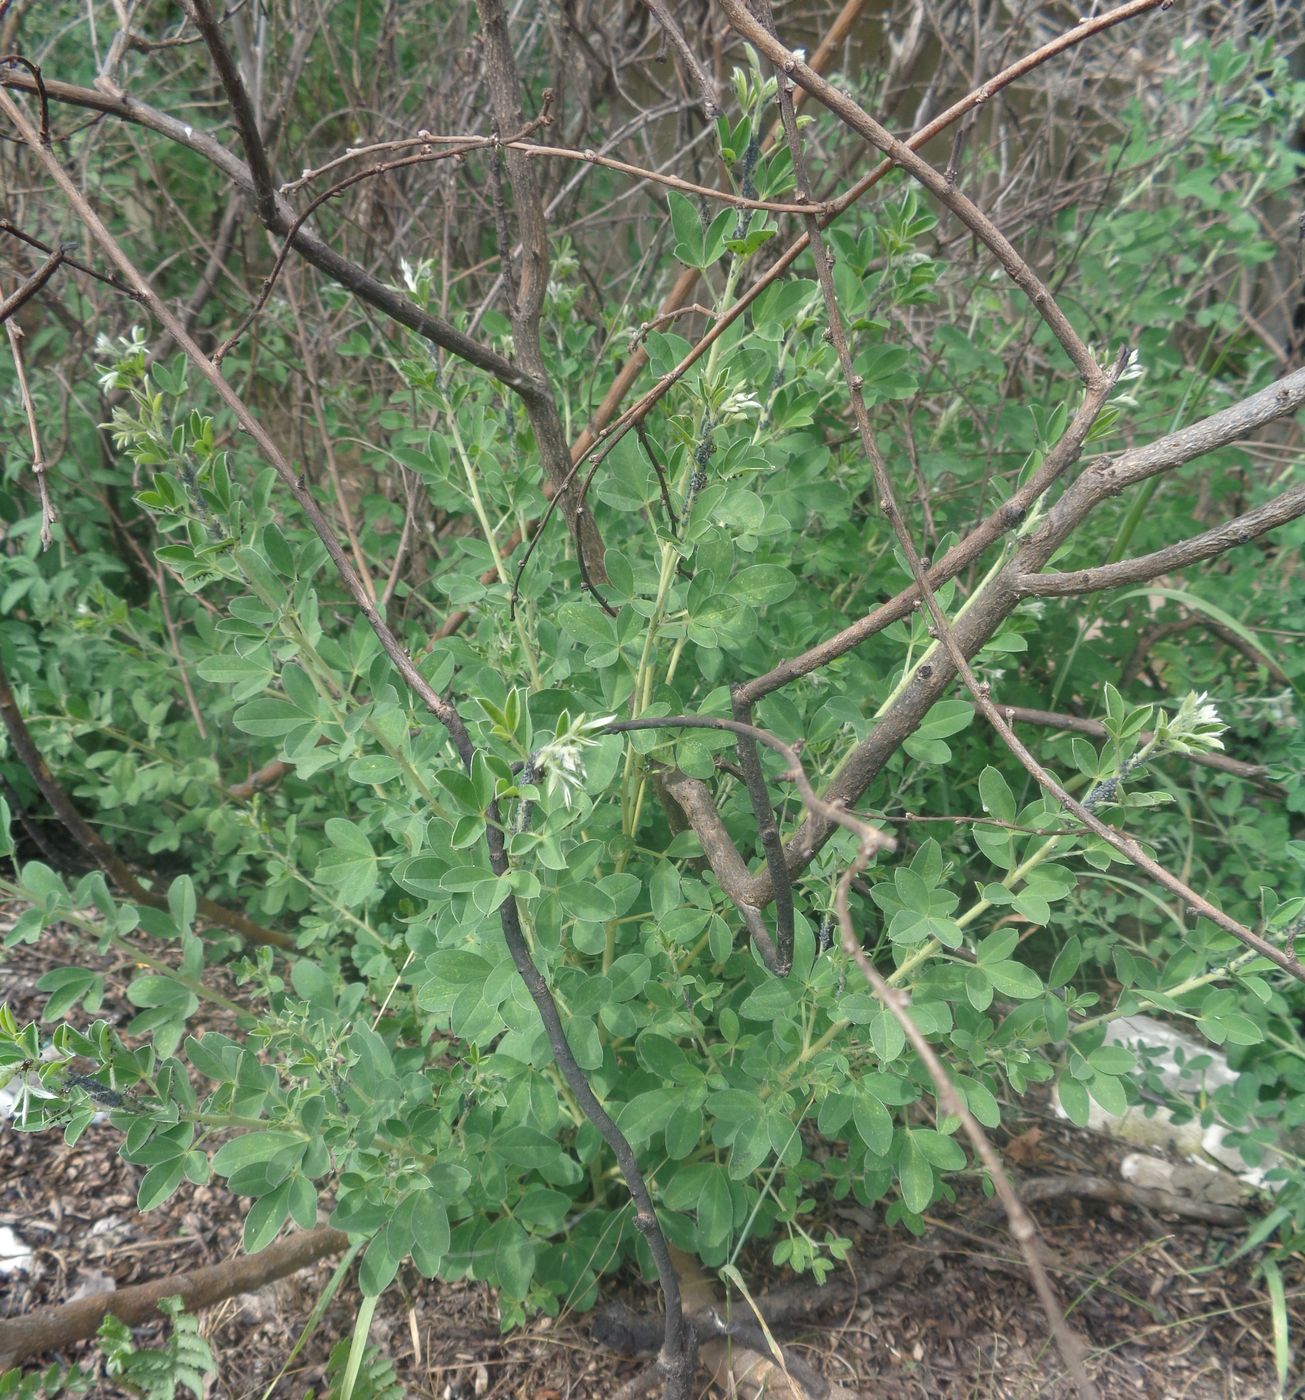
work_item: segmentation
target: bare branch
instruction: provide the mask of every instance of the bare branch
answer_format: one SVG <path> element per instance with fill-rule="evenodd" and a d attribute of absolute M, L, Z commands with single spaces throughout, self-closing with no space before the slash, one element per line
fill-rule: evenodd
<path fill-rule="evenodd" d="M 1142 556 L 1075 571 L 1020 575 L 1014 581 L 1015 587 L 1028 596 L 1072 596 L 1143 582 L 1227 552 L 1305 514 L 1305 488 L 1304 484 L 1283 493 L 1261 506 L 1203 533 Z"/>
<path fill-rule="evenodd" d="M 293 245 L 307 261 L 363 301 L 440 348 L 487 373 L 528 402 L 540 392 L 532 378 L 498 352 L 462 332 L 441 317 L 434 316 L 338 252 L 307 227 L 295 230 Z M 131 98 L 113 96 L 71 84 L 51 80 L 44 83 L 44 90 L 52 100 L 115 116 L 155 132 L 205 157 L 251 197 L 256 195 L 255 181 L 247 165 L 224 147 L 210 132 L 180 121 L 144 103 Z M 285 237 L 295 225 L 295 211 L 280 196 L 269 231 Z M 0 87 L 32 92 L 37 90 L 29 75 L 0 68 Z"/>
<path fill-rule="evenodd" d="M 714 121 L 721 110 L 712 81 L 690 46 L 674 16 L 663 0 L 643 0 L 672 46 L 679 55 L 699 95 L 699 101 L 703 114 L 708 121 Z"/>
<path fill-rule="evenodd" d="M 554 491 L 553 501 L 561 503 L 578 553 L 584 578 L 591 584 L 606 582 L 602 541 L 581 493 L 574 486 L 570 451 L 554 397 L 540 341 L 540 320 L 547 289 L 549 268 L 548 229 L 534 164 L 524 153 L 510 145 L 505 150 L 522 255 L 511 311 L 515 351 L 521 366 L 535 384 L 537 392 L 525 400 L 544 472 Z M 485 51 L 487 79 L 498 131 L 503 134 L 519 132 L 525 124 L 519 86 L 505 12 L 499 0 L 477 0 Z"/>
<path fill-rule="evenodd" d="M 35 479 L 40 515 L 40 539 L 43 550 L 49 549 L 53 541 L 52 527 L 57 522 L 57 515 L 50 499 L 46 462 L 42 447 L 36 411 L 29 389 L 22 351 L 22 330 L 7 312 L 3 317 L 6 334 L 13 359 L 20 398 L 24 409 L 32 451 L 32 473 Z M 46 277 L 52 274 L 61 255 L 56 255 L 46 262 Z M 27 299 L 21 286 L 5 304 L 21 297 L 18 304 Z"/>
<path fill-rule="evenodd" d="M 228 101 L 245 154 L 252 180 L 255 205 L 261 222 L 270 227 L 277 215 L 277 193 L 274 178 L 252 104 L 237 65 L 208 0 L 184 0 L 189 16 L 200 33 L 213 60 Z"/>
<path fill-rule="evenodd" d="M 64 260 L 66 256 L 64 248 L 56 248 L 49 255 L 40 267 L 11 293 L 0 302 L 0 321 L 7 322 L 12 315 L 41 290 Z"/>

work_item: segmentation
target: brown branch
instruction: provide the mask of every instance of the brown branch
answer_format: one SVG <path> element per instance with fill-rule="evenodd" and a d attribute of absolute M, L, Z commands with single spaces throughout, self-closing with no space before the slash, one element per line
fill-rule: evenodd
<path fill-rule="evenodd" d="M 776 911 L 776 935 L 779 975 L 787 976 L 792 964 L 794 932 L 794 912 L 792 888 L 784 855 L 783 844 L 762 768 L 756 742 L 752 736 L 740 734 L 737 747 L 744 782 L 752 805 Z M 731 691 L 732 710 L 736 720 L 750 724 L 753 716 L 752 706 L 740 696 L 738 686 Z"/>
<path fill-rule="evenodd" d="M 1126 682 L 1138 674 L 1151 647 L 1165 637 L 1177 632 L 1198 629 L 1218 638 L 1238 652 L 1258 668 L 1262 667 L 1279 686 L 1292 687 L 1292 681 L 1280 664 L 1265 650 L 1218 621 L 1193 608 L 1184 608 L 1183 617 L 1158 624 L 1139 635 L 1129 658 L 1120 674 Z"/>
<path fill-rule="evenodd" d="M 136 293 L 115 277 L 101 273 L 70 255 L 66 249 L 60 249 L 61 259 L 64 264 L 112 287 L 119 292 L 135 300 L 139 300 Z M 20 229 L 8 219 L 0 218 L 0 231 L 42 252 L 50 254 L 55 251 L 50 245 Z M 4 85 L 3 70 L 0 70 L 0 86 Z"/>
<path fill-rule="evenodd" d="M 430 342 L 489 374 L 527 402 L 540 391 L 532 379 L 512 362 L 443 319 L 428 312 L 339 253 L 309 229 L 301 228 L 294 235 L 294 245 L 304 258 L 359 299 Z M 256 193 L 255 180 L 246 164 L 230 152 L 208 131 L 180 121 L 136 99 L 114 96 L 64 82 L 45 80 L 45 89 L 52 100 L 111 115 L 155 132 L 203 156 L 252 198 Z M 283 237 L 295 223 L 294 211 L 278 196 L 275 216 L 268 231 Z M 32 92 L 36 87 L 29 75 L 0 68 L 0 88 Z"/>
<path fill-rule="evenodd" d="M 277 785 L 286 774 L 292 771 L 292 765 L 284 760 L 273 758 L 240 782 L 227 786 L 224 791 L 227 798 L 238 801 L 247 801 L 258 792 L 269 789 Z"/>
<path fill-rule="evenodd" d="M 255 206 L 261 222 L 268 227 L 277 217 L 277 194 L 269 161 L 251 101 L 237 65 L 208 0 L 185 0 L 185 8 L 201 36 L 218 72 L 241 142 L 252 181 Z"/>
<path fill-rule="evenodd" d="M 1038 575 L 1052 555 L 1096 505 L 1113 493 L 1110 484 L 1120 476 L 1134 480 L 1177 467 L 1208 451 L 1229 444 L 1305 404 L 1305 372 L 1303 368 L 1229 408 L 1134 451 L 1092 462 L 1068 488 L 1007 564 L 952 627 L 966 657 L 975 655 L 1020 601 L 1012 581 L 1023 575 Z M 827 799 L 853 807 L 903 741 L 912 734 L 929 707 L 944 695 L 957 674 L 944 654 L 923 663 L 869 735 L 849 753 L 828 787 Z M 896 617 L 907 615 L 915 586 L 834 638 L 743 689 L 754 694 L 764 681 L 768 691 L 840 654 Z M 810 813 L 784 847 L 790 876 L 807 867 L 836 828 Z M 763 868 L 747 890 L 748 902 L 762 908 L 769 899 L 769 876 Z M 940 565 L 925 577 L 931 589 Z"/>
<path fill-rule="evenodd" d="M 6 321 L 46 284 L 66 257 L 65 250 L 61 247 L 53 250 L 37 271 L 20 284 L 11 294 L 0 301 L 0 321 Z"/>
<path fill-rule="evenodd" d="M 1021 1182 L 1020 1193 L 1026 1201 L 1059 1199 L 1068 1196 L 1075 1200 L 1093 1200 L 1174 1215 L 1228 1228 L 1246 1225 L 1247 1211 L 1236 1206 L 1203 1200 L 1154 1187 L 1141 1186 L 1127 1181 L 1105 1178 L 1089 1173 L 1076 1174 L 1036 1178 Z M 1217 1176 L 1197 1167 L 1203 1177 L 1218 1180 Z"/>
<path fill-rule="evenodd" d="M 710 123 L 720 115 L 721 109 L 713 82 L 687 41 L 677 21 L 663 0 L 642 0 L 645 5 L 655 18 L 664 35 L 678 54 L 699 94 L 699 102 L 704 116 Z"/>
<path fill-rule="evenodd" d="M 581 494 L 573 486 L 571 456 L 553 392 L 540 337 L 540 320 L 546 295 L 549 271 L 549 232 L 534 164 L 524 153 L 508 145 L 505 155 L 521 251 L 517 291 L 510 308 L 515 352 L 519 364 L 536 386 L 537 392 L 525 401 L 545 477 L 554 488 L 554 500 L 562 505 L 585 579 L 595 585 L 606 581 L 601 537 Z M 502 133 L 519 132 L 526 123 L 506 15 L 500 0 L 477 0 L 486 60 L 486 73 L 497 129 Z"/>
<path fill-rule="evenodd" d="M 43 550 L 49 549 L 53 541 L 52 527 L 57 521 L 57 515 L 51 502 L 47 476 L 47 466 L 42 449 L 36 411 L 27 381 L 21 345 L 22 331 L 15 321 L 5 316 L 4 325 L 14 363 L 20 398 L 24 409 L 32 451 L 32 473 L 35 479 L 40 515 L 40 541 Z M 51 275 L 58 262 L 52 259 L 46 265 Z M 20 288 L 15 297 L 24 290 Z"/>
<path fill-rule="evenodd" d="M 1021 575 L 1014 580 L 1014 587 L 1026 596 L 1072 596 L 1144 582 L 1227 552 L 1305 514 L 1305 484 L 1285 492 L 1267 503 L 1198 535 L 1145 555 L 1081 570 Z"/>
<path fill-rule="evenodd" d="M 181 1271 L 155 1280 L 28 1313 L 22 1317 L 0 1320 L 0 1371 L 93 1336 L 106 1316 L 112 1315 L 130 1327 L 140 1326 L 158 1316 L 160 1300 L 179 1295 L 188 1311 L 195 1312 L 240 1294 L 251 1292 L 344 1250 L 349 1242 L 347 1234 L 324 1226 L 276 1242 L 257 1254 L 240 1256 L 216 1265 Z"/>
<path fill-rule="evenodd" d="M 907 1000 L 881 977 L 856 936 L 849 910 L 849 886 L 884 840 L 881 832 L 827 804 L 810 803 L 813 810 L 824 807 L 823 815 L 858 835 L 862 847 L 840 879 L 835 899 L 845 952 L 852 956 L 883 1005 L 896 1017 L 934 1081 L 941 1109 L 957 1118 L 988 1169 L 1026 1263 L 1062 1358 L 1083 1400 L 1097 1400 L 1098 1393 L 1087 1374 L 1084 1348 L 1079 1337 L 1071 1331 L 1050 1283 L 1038 1247 L 1036 1227 L 1013 1188 L 991 1143 L 955 1088 L 942 1063 L 907 1013 Z M 826 310 L 829 331 L 846 383 L 861 445 L 870 464 L 881 509 L 892 526 L 919 589 L 943 629 L 948 625 L 928 585 L 927 574 L 897 506 L 890 478 L 870 422 L 859 376 L 855 372 L 832 274 L 832 267 L 816 218 L 808 220 L 808 232 Z M 810 189 L 810 183 L 786 74 L 793 60 L 785 50 L 777 76 L 780 110 L 793 159 L 799 193 Z M 1103 406 L 1110 381 L 1099 375 L 1089 355 L 1088 401 Z M 763 0 L 763 16 L 769 23 L 769 5 Z M 958 668 L 965 664 L 953 642 Z"/>
<path fill-rule="evenodd" d="M 525 134 L 497 139 L 492 136 L 433 134 L 427 131 L 417 136 L 351 148 L 346 153 L 280 187 L 282 195 L 300 188 L 316 177 L 348 161 L 388 151 L 421 148 L 411 156 L 374 163 L 362 171 L 354 172 L 332 188 L 337 192 L 359 180 L 410 166 L 437 163 L 474 152 L 494 149 L 511 150 L 533 159 L 558 159 L 600 167 L 705 200 L 721 203 L 733 208 L 783 214 L 809 214 L 810 207 L 783 201 L 762 199 L 706 185 L 608 156 L 595 150 L 551 145 L 527 139 Z M 527 127 L 527 132 L 543 123 L 538 119 Z M 452 148 L 438 151 L 429 149 L 438 144 Z"/>

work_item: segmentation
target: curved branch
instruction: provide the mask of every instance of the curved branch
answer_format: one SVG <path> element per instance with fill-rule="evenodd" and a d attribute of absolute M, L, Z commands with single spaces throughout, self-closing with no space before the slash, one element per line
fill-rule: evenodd
<path fill-rule="evenodd" d="M 1108 737 L 1108 730 L 1103 722 L 1087 717 L 1018 706 L 1000 705 L 1001 712 L 1010 724 L 1027 723 L 1101 739 Z M 1268 770 L 1262 765 L 1248 763 L 1217 753 L 1195 753 L 1185 756 L 1186 761 L 1231 775 L 1272 790 L 1282 790 L 1267 777 Z M 1146 744 L 1153 736 L 1152 731 L 1141 731 L 1137 736 L 1139 743 Z"/>
<path fill-rule="evenodd" d="M 588 585 L 606 582 L 602 541 L 584 498 L 574 485 L 570 450 L 552 388 L 539 334 L 549 275 L 549 246 L 548 227 L 535 166 L 523 152 L 509 145 L 505 154 L 521 251 L 520 270 L 510 308 L 515 352 L 524 371 L 528 373 L 538 392 L 524 400 L 544 474 L 554 489 L 553 501 L 561 504 L 578 553 L 582 577 Z M 526 125 L 506 15 L 500 0 L 477 0 L 486 60 L 486 72 L 497 132 L 503 136 L 519 133 Z M 504 272 L 510 271 L 510 248 L 504 248 Z"/>
<path fill-rule="evenodd" d="M 42 265 L 10 294 L 0 301 L 0 322 L 5 322 L 46 284 L 66 257 L 65 250 L 61 247 L 53 250 Z"/>
<path fill-rule="evenodd" d="M 699 101 L 704 116 L 710 123 L 720 115 L 721 109 L 712 80 L 687 41 L 677 21 L 663 0 L 644 0 L 669 42 L 674 47 L 699 93 Z"/>
<path fill-rule="evenodd" d="M 1073 596 L 1151 580 L 1161 575 L 1225 553 L 1305 514 L 1305 484 L 1288 491 L 1259 507 L 1198 535 L 1145 555 L 1076 571 L 1018 575 L 1014 581 L 1015 589 L 1028 596 Z"/>
<path fill-rule="evenodd" d="M 277 214 L 277 195 L 273 176 L 252 103 L 236 63 L 208 0 L 184 0 L 189 16 L 202 37 L 217 70 L 243 147 L 251 176 L 256 210 L 261 221 L 268 227 Z"/>

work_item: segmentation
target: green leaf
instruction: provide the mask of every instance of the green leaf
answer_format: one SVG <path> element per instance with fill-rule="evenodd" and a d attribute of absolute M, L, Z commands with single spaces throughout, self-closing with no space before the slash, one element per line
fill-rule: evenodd
<path fill-rule="evenodd" d="M 138 1208 L 143 1212 L 151 1210 L 164 1203 L 178 1188 L 183 1180 L 185 1169 L 185 1157 L 180 1155 L 159 1163 L 149 1168 L 141 1179 L 138 1189 Z"/>
<path fill-rule="evenodd" d="M 728 594 L 742 604 L 757 607 L 782 600 L 790 595 L 796 586 L 796 580 L 789 570 L 779 565 L 755 565 L 741 571 L 728 582 Z"/>
<path fill-rule="evenodd" d="M 886 1157 L 891 1149 L 894 1131 L 892 1118 L 884 1104 L 871 1094 L 859 1090 L 853 1101 L 852 1117 L 859 1136 L 869 1151 L 880 1157 Z"/>
<path fill-rule="evenodd" d="M 904 1205 L 915 1214 L 921 1214 L 927 1209 L 933 1198 L 934 1182 L 933 1168 L 919 1146 L 914 1131 L 904 1134 L 897 1161 L 896 1170 Z"/>
<path fill-rule="evenodd" d="M 354 822 L 340 818 L 330 818 L 325 824 L 325 831 L 331 846 L 319 852 L 315 876 L 325 884 L 337 887 L 338 897 L 348 907 L 357 907 L 365 903 L 375 888 L 378 880 L 378 862 L 367 837 Z"/>
<path fill-rule="evenodd" d="M 1016 804 L 1014 796 L 1003 775 L 993 767 L 989 766 L 984 768 L 979 778 L 979 792 L 984 811 L 994 819 L 1006 822 L 1014 822 L 1016 814 Z"/>
<path fill-rule="evenodd" d="M 235 1138 L 219 1147 L 212 1159 L 212 1169 L 217 1175 L 229 1177 L 235 1171 L 254 1163 L 269 1161 L 289 1149 L 306 1147 L 305 1139 L 289 1132 L 274 1130 L 254 1130 Z"/>
<path fill-rule="evenodd" d="M 1067 1075 L 1062 1075 L 1057 1085 L 1057 1091 L 1060 1103 L 1068 1119 L 1078 1127 L 1086 1127 L 1090 1116 L 1090 1104 L 1087 1090 L 1081 1082 Z"/>
<path fill-rule="evenodd" d="M 933 1129 L 911 1129 L 910 1134 L 912 1141 L 926 1159 L 942 1171 L 958 1171 L 964 1169 L 966 1162 L 964 1151 L 955 1139 Z"/>
<path fill-rule="evenodd" d="M 366 784 L 382 784 L 400 776 L 402 769 L 395 759 L 387 755 L 367 755 L 357 759 L 349 766 L 348 775 L 351 781 Z"/>
<path fill-rule="evenodd" d="M 304 723 L 304 714 L 286 701 L 271 696 L 251 701 L 239 707 L 232 716 L 233 724 L 243 732 L 257 737 L 281 738 Z"/>
<path fill-rule="evenodd" d="M 359 1269 L 358 1282 L 365 1298 L 375 1298 L 385 1291 L 397 1273 L 401 1258 L 394 1255 L 386 1238 L 386 1234 L 383 1230 L 373 1238 L 367 1247 Z"/>
<path fill-rule="evenodd" d="M 1082 943 L 1077 935 L 1071 935 L 1059 949 L 1048 976 L 1047 985 L 1049 989 L 1056 989 L 1065 985 L 1072 979 L 1082 960 Z"/>
<path fill-rule="evenodd" d="M 443 1199 L 433 1191 L 420 1191 L 415 1193 L 412 1217 L 412 1258 L 423 1277 L 434 1278 L 449 1249 L 451 1238 L 447 1209 Z"/>
<path fill-rule="evenodd" d="M 727 1240 L 732 1230 L 733 1218 L 733 1201 L 728 1174 L 718 1168 L 711 1167 L 708 1173 L 697 1202 L 697 1213 L 702 1242 L 708 1247 L 713 1247 Z"/>
<path fill-rule="evenodd" d="M 560 886 L 557 893 L 564 910 L 571 917 L 592 922 L 604 922 L 618 916 L 617 906 L 611 897 L 597 885 L 582 881 L 571 881 Z"/>
<path fill-rule="evenodd" d="M 104 980 L 102 975 L 80 968 L 66 967 L 52 969 L 37 980 L 37 990 L 51 993 L 42 1012 L 42 1021 L 56 1020 L 79 1001 L 83 1002 L 87 1012 L 93 1014 L 98 1010 L 103 998 Z"/>
<path fill-rule="evenodd" d="M 677 241 L 673 253 L 675 258 L 691 268 L 702 269 L 709 265 L 705 257 L 703 230 L 697 210 L 692 202 L 682 194 L 672 191 L 668 196 L 673 232 Z"/>
<path fill-rule="evenodd" d="M 1088 1083 L 1090 1095 L 1109 1113 L 1117 1117 L 1122 1117 L 1128 1110 L 1128 1099 L 1121 1080 L 1109 1074 L 1096 1073 Z"/>
<path fill-rule="evenodd" d="M 271 1243 L 289 1214 L 292 1183 L 288 1179 L 271 1192 L 258 1199 L 252 1204 L 244 1222 L 242 1244 L 246 1253 L 256 1253 Z"/>
<path fill-rule="evenodd" d="M 1001 995 L 1022 1000 L 1040 996 L 1043 990 L 1041 980 L 1033 970 L 1018 962 L 1008 960 L 984 965 L 983 971 Z"/>

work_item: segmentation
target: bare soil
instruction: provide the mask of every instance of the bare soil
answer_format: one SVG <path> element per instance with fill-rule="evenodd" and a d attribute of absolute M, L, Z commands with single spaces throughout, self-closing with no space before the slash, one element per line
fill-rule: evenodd
<path fill-rule="evenodd" d="M 892 1258 L 905 1260 L 896 1282 L 879 1292 L 834 1291 L 827 1311 L 782 1336 L 815 1371 L 853 1395 L 889 1400 L 968 1397 L 974 1400 L 1029 1400 L 1070 1395 L 1040 1310 L 1003 1222 L 977 1191 L 934 1215 L 923 1240 L 883 1227 L 878 1212 L 842 1208 L 831 1222 L 852 1239 L 862 1268 Z M 1198 1400 L 1269 1400 L 1277 1395 L 1270 1302 L 1250 1256 L 1231 1262 L 1241 1232 L 1067 1196 L 1036 1206 L 1063 1302 L 1088 1345 L 1092 1373 L 1105 1397 Z M 185 1186 L 160 1209 L 141 1215 L 134 1204 L 141 1170 L 117 1157 L 118 1135 L 106 1124 L 91 1127 L 73 1148 L 54 1133 L 25 1133 L 0 1124 L 0 1227 L 7 1227 L 33 1250 L 25 1271 L 0 1274 L 0 1316 L 14 1317 L 73 1297 L 231 1258 L 238 1252 L 244 1206 L 220 1188 Z M 616 1355 L 594 1342 L 585 1315 L 544 1318 L 502 1336 L 495 1297 L 484 1285 L 431 1283 L 412 1275 L 382 1299 L 372 1331 L 409 1395 L 444 1400 L 560 1400 L 611 1395 L 649 1360 Z M 220 1366 L 208 1393 L 215 1400 L 258 1400 L 273 1383 L 335 1264 L 331 1261 L 206 1312 L 201 1322 Z M 1013 1123 L 1006 1145 L 1017 1177 L 1112 1173 L 1119 1151 L 1113 1143 L 1077 1132 L 1049 1117 Z M 34 983 L 50 967 L 91 962 L 53 930 L 38 944 L 0 953 L 0 996 L 22 1020 L 35 1019 L 44 1000 Z M 325 1362 L 334 1343 L 351 1334 L 359 1294 L 349 1279 L 328 1310 L 322 1325 L 272 1392 L 277 1399 L 324 1392 Z M 1285 1396 L 1305 1394 L 1298 1349 L 1305 1328 L 1305 1264 L 1296 1260 L 1286 1277 L 1294 1358 Z M 89 1342 L 53 1358 L 97 1370 L 96 1398 L 121 1397 Z M 637 1310 L 656 1310 L 655 1292 L 638 1277 L 612 1279 L 610 1294 Z M 108 965 L 110 990 L 102 1014 L 124 1024 L 132 1012 L 121 993 L 133 969 Z M 750 1263 L 754 1294 L 794 1282 L 769 1268 L 764 1249 Z M 159 1345 L 160 1325 L 138 1329 L 140 1345 Z M 701 1394 L 716 1395 L 703 1373 Z"/>

